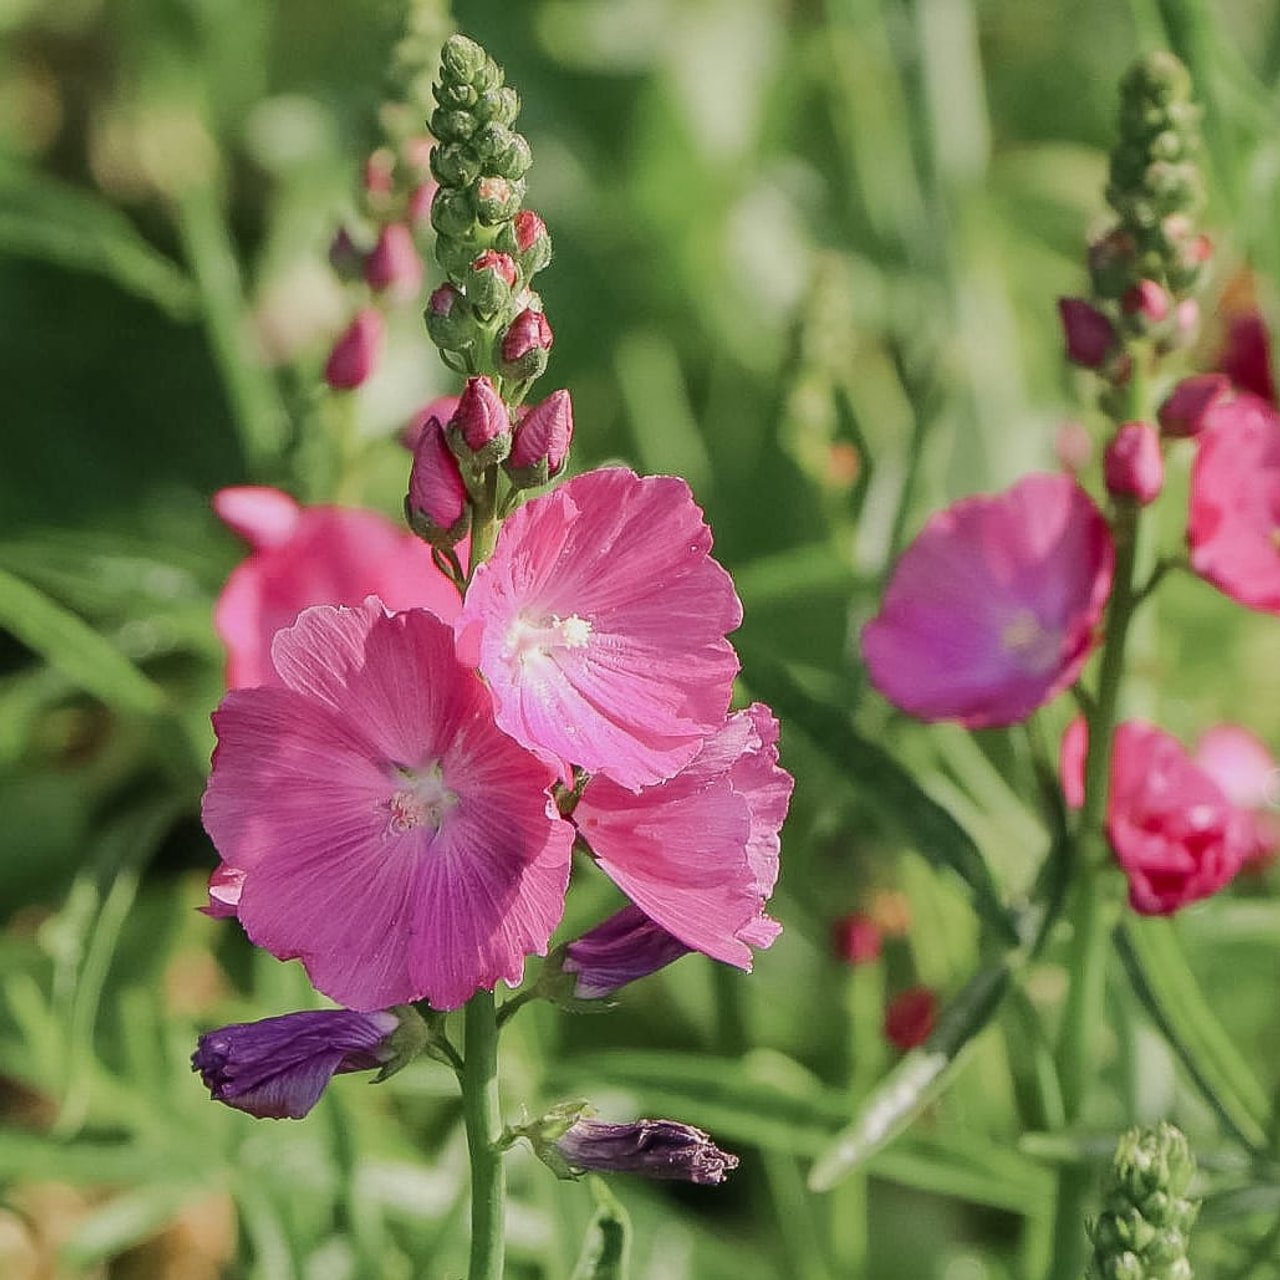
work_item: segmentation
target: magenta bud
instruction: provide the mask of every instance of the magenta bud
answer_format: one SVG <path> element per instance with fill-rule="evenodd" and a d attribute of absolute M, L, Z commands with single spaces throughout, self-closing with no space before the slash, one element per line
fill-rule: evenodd
<path fill-rule="evenodd" d="M 553 343 L 553 333 L 544 313 L 532 308 L 527 308 L 516 316 L 503 337 L 501 345 L 501 358 L 504 375 L 523 381 L 538 376 L 546 367 L 548 353 Z"/>
<path fill-rule="evenodd" d="M 1159 438 L 1155 427 L 1146 422 L 1132 421 L 1121 426 L 1107 446 L 1104 457 L 1104 479 L 1107 490 L 1113 497 L 1134 500 L 1144 507 L 1158 496 L 1163 486 L 1164 470 Z"/>
<path fill-rule="evenodd" d="M 499 441 L 504 441 L 503 457 L 509 444 L 504 442 L 510 435 L 510 416 L 505 404 L 488 378 L 483 376 L 469 378 L 459 399 L 457 409 L 448 424 L 449 439 L 456 445 L 460 444 L 474 454 L 478 454 Z"/>
<path fill-rule="evenodd" d="M 1168 293 L 1155 281 L 1144 279 L 1127 290 L 1121 300 L 1122 310 L 1128 315 L 1140 317 L 1149 324 L 1158 324 L 1165 320 L 1169 314 L 1171 305 Z"/>
<path fill-rule="evenodd" d="M 475 337 L 475 325 L 460 291 L 451 284 L 444 284 L 435 289 L 430 296 L 425 314 L 426 326 L 431 340 L 444 351 L 460 351 Z"/>
<path fill-rule="evenodd" d="M 343 282 L 352 282 L 362 277 L 365 264 L 365 254 L 357 245 L 347 228 L 339 227 L 329 245 L 328 258 L 330 266 Z"/>
<path fill-rule="evenodd" d="M 516 264 L 509 255 L 488 249 L 472 261 L 471 270 L 475 273 L 492 270 L 509 288 L 514 288 L 517 278 Z"/>
<path fill-rule="evenodd" d="M 516 264 L 509 255 L 490 249 L 477 256 L 472 262 L 466 285 L 467 295 L 477 314 L 486 320 L 510 305 L 512 290 L 516 283 L 518 272 Z"/>
<path fill-rule="evenodd" d="M 375 292 L 386 292 L 394 301 L 407 301 L 417 296 L 421 289 L 423 277 L 423 264 L 408 226 L 400 223 L 391 223 L 384 227 L 374 248 L 365 262 L 365 280 Z"/>
<path fill-rule="evenodd" d="M 406 516 L 413 531 L 434 546 L 451 547 L 461 539 L 469 522 L 469 499 L 457 460 L 446 443 L 443 425 L 432 415 L 422 426 L 417 438 L 406 501 Z"/>
<path fill-rule="evenodd" d="M 571 397 L 567 390 L 562 389 L 554 392 L 540 403 L 526 412 L 515 429 L 511 452 L 504 466 L 517 488 L 538 487 L 562 473 L 573 436 L 573 415 Z"/>
<path fill-rule="evenodd" d="M 1105 315 L 1082 299 L 1062 298 L 1057 301 L 1066 342 L 1068 359 L 1086 368 L 1097 369 L 1101 367 L 1115 342 L 1116 334 L 1111 322 Z"/>
<path fill-rule="evenodd" d="M 1197 436 L 1206 424 L 1210 411 L 1231 393 L 1231 381 L 1222 373 L 1207 373 L 1189 377 L 1180 382 L 1158 410 L 1158 418 L 1163 434 L 1169 438 L 1189 438 Z"/>
<path fill-rule="evenodd" d="M 547 236 L 547 228 L 540 216 L 532 210 L 523 210 L 513 218 L 513 229 L 519 253 L 526 253 L 541 239 Z"/>
<path fill-rule="evenodd" d="M 374 370 L 380 357 L 385 328 L 385 323 L 381 312 L 372 306 L 361 309 L 335 343 L 325 367 L 324 376 L 329 386 L 336 390 L 352 390 L 363 384 Z"/>

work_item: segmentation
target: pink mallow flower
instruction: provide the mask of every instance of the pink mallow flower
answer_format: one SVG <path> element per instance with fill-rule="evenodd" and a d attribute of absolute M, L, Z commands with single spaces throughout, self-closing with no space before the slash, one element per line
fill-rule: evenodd
<path fill-rule="evenodd" d="M 765 706 L 756 704 L 729 717 L 686 768 L 669 780 L 632 792 L 601 774 L 588 781 L 572 819 L 602 868 L 644 913 L 688 948 L 742 968 L 750 968 L 753 948 L 768 948 L 781 930 L 762 910 L 778 876 L 779 833 L 789 802 L 793 780 L 777 763 L 777 722 Z"/>
<path fill-rule="evenodd" d="M 922 720 L 955 720 L 971 728 L 1010 724 L 1024 719 L 1074 681 L 1097 640 L 1097 625 L 1110 590 L 1115 555 L 1108 526 L 1085 491 L 1069 476 L 1037 474 L 1027 477 L 1002 494 L 968 498 L 933 516 L 898 562 L 878 614 L 862 630 L 862 648 L 872 682 L 892 703 Z"/>
<path fill-rule="evenodd" d="M 1214 407 L 1209 424 L 1201 434 L 1191 479 L 1188 539 L 1193 570 L 1235 601 L 1256 610 L 1280 614 L 1280 417 L 1267 403 L 1250 394 Z"/>
<path fill-rule="evenodd" d="M 259 1118 L 302 1118 L 315 1106 L 333 1075 L 380 1068 L 394 1056 L 388 1040 L 400 1025 L 400 1018 L 390 1010 L 359 1014 L 344 1009 L 297 1012 L 252 1023 L 229 1025 L 201 1036 L 191 1062 L 215 1100 Z"/>
<path fill-rule="evenodd" d="M 214 607 L 214 628 L 228 649 L 227 683 L 230 688 L 279 683 L 270 658 L 272 640 L 278 630 L 293 623 L 303 608 L 319 603 L 357 605 L 374 593 L 392 610 L 423 606 L 450 622 L 461 606 L 456 589 L 433 563 L 429 547 L 376 512 L 327 506 L 303 507 L 282 491 L 263 487 L 238 487 L 221 490 L 212 501 L 221 520 L 250 544 L 251 554 L 230 575 Z"/>
<path fill-rule="evenodd" d="M 1236 806 L 1206 769 L 1190 757 L 1175 737 L 1143 721 L 1120 723 L 1113 740 L 1106 824 L 1107 836 L 1119 864 L 1128 879 L 1130 906 L 1142 915 L 1168 915 L 1223 888 L 1236 875 L 1253 846 L 1255 827 L 1249 815 Z M 1083 802 L 1087 730 L 1083 718 L 1075 720 L 1064 735 L 1061 752 L 1062 781 L 1067 802 L 1077 809 Z"/>
<path fill-rule="evenodd" d="M 455 662 L 450 628 L 424 609 L 390 615 L 373 597 L 357 610 L 315 606 L 277 636 L 272 651 L 281 686 L 231 691 L 212 718 L 219 738 L 203 808 L 204 823 L 226 865 L 244 873 L 236 912 L 250 939 L 281 959 L 300 958 L 316 988 L 352 1009 L 363 1012 L 427 998 L 438 1010 L 459 1007 L 478 989 L 520 982 L 526 954 L 542 954 L 562 912 L 573 834 L 549 794 L 554 772 L 503 734 L 493 722 L 488 694 L 480 680 Z"/>
<path fill-rule="evenodd" d="M 1194 756 L 1197 765 L 1215 781 L 1233 805 L 1246 814 L 1252 833 L 1251 845 L 1245 855 L 1245 867 L 1259 868 L 1268 864 L 1280 850 L 1280 769 L 1265 743 L 1238 725 L 1223 724 L 1206 731 L 1197 742 Z"/>
<path fill-rule="evenodd" d="M 587 472 L 517 510 L 503 525 L 492 557 L 478 568 L 455 626 L 460 661 L 481 671 L 492 692 L 497 723 L 520 744 L 556 766 L 566 780 L 574 764 L 633 790 L 672 777 L 698 754 L 704 739 L 723 724 L 738 663 L 726 636 L 741 622 L 741 607 L 728 574 L 709 554 L 713 538 L 685 482 L 672 477 L 641 478 L 625 468 Z"/>

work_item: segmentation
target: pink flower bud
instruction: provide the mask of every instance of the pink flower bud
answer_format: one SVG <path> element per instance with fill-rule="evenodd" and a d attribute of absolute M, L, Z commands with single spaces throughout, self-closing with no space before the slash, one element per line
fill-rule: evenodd
<path fill-rule="evenodd" d="M 518 213 L 513 220 L 513 229 L 518 250 L 522 253 L 527 252 L 539 240 L 547 235 L 546 225 L 539 215 L 533 211 L 525 209 Z"/>
<path fill-rule="evenodd" d="M 414 531 L 435 545 L 453 545 L 462 535 L 468 510 L 468 496 L 458 463 L 445 441 L 444 430 L 438 418 L 430 417 L 423 426 L 416 443 L 405 510 Z"/>
<path fill-rule="evenodd" d="M 1145 278 L 1127 290 L 1121 300 L 1122 310 L 1129 315 L 1139 316 L 1150 324 L 1158 324 L 1167 318 L 1170 310 L 1170 299 L 1166 291 L 1154 281 Z"/>
<path fill-rule="evenodd" d="M 1087 368 L 1096 369 L 1103 364 L 1115 341 L 1115 331 L 1110 320 L 1102 313 L 1082 299 L 1060 298 L 1058 305 L 1066 341 L 1068 357 L 1072 362 Z"/>
<path fill-rule="evenodd" d="M 1064 471 L 1076 476 L 1087 468 L 1093 456 L 1093 441 L 1088 429 L 1077 420 L 1067 420 L 1060 424 L 1055 436 L 1054 449 L 1056 458 Z"/>
<path fill-rule="evenodd" d="M 1180 382 L 1158 410 L 1158 419 L 1164 435 L 1169 438 L 1189 438 L 1197 436 L 1205 426 L 1209 412 L 1230 394 L 1231 382 L 1223 373 L 1209 373 L 1192 376 Z"/>
<path fill-rule="evenodd" d="M 885 1014 L 883 1028 L 886 1039 L 900 1050 L 906 1051 L 924 1044 L 932 1033 L 937 1017 L 937 999 L 935 993 L 927 987 L 917 986 L 902 993 L 892 1001 Z"/>
<path fill-rule="evenodd" d="M 384 227 L 374 248 L 365 263 L 365 279 L 375 292 L 386 291 L 394 301 L 407 301 L 417 296 L 422 286 L 423 265 L 408 227 L 400 223 L 392 223 Z"/>
<path fill-rule="evenodd" d="M 449 435 L 455 440 L 461 440 L 472 453 L 478 453 L 494 441 L 510 434 L 510 417 L 506 407 L 493 385 L 486 376 L 468 378 L 455 412 L 448 424 Z"/>
<path fill-rule="evenodd" d="M 882 951 L 883 935 L 875 920 L 869 915 L 862 913 L 853 913 L 834 921 L 831 934 L 832 948 L 836 958 L 852 966 L 866 965 L 878 959 Z"/>
<path fill-rule="evenodd" d="M 515 431 L 511 453 L 507 463 L 509 472 L 523 471 L 531 473 L 528 478 L 533 483 L 543 483 L 559 474 L 563 468 L 573 435 L 573 418 L 571 398 L 568 391 L 561 388 L 524 414 Z"/>
<path fill-rule="evenodd" d="M 477 273 L 492 270 L 510 289 L 515 286 L 517 278 L 516 264 L 509 255 L 489 249 L 475 258 L 471 265 L 472 272 Z"/>
<path fill-rule="evenodd" d="M 501 359 L 508 375 L 522 380 L 538 376 L 546 367 L 547 353 L 553 344 L 553 333 L 544 313 L 527 307 L 513 321 L 504 336 L 501 345 Z"/>
<path fill-rule="evenodd" d="M 349 390 L 360 386 L 371 375 L 379 360 L 384 337 L 385 325 L 382 313 L 374 307 L 365 307 L 358 312 L 348 327 L 337 340 L 326 363 L 324 376 L 328 385 L 336 390 Z"/>
<path fill-rule="evenodd" d="M 1121 426 L 1108 445 L 1104 457 L 1104 478 L 1107 490 L 1114 497 L 1132 499 L 1146 506 L 1158 496 L 1163 486 L 1164 472 L 1159 439 L 1156 429 L 1149 423 L 1134 421 Z"/>
<path fill-rule="evenodd" d="M 451 394 L 435 398 L 413 416 L 400 432 L 399 443 L 412 454 L 416 451 L 417 445 L 427 424 L 433 417 L 442 422 L 447 422 L 456 411 L 460 398 Z"/>

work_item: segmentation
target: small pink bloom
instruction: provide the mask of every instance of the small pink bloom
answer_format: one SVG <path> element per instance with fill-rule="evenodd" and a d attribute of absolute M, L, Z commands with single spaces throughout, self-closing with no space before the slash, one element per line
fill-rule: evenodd
<path fill-rule="evenodd" d="M 1193 375 L 1178 383 L 1159 409 L 1158 418 L 1163 434 L 1170 438 L 1189 438 L 1197 436 L 1208 423 L 1212 411 L 1230 395 L 1231 384 L 1225 375 L 1218 373 Z"/>
<path fill-rule="evenodd" d="M 1247 816 L 1252 830 L 1251 846 L 1245 856 L 1246 867 L 1264 867 L 1280 849 L 1280 767 L 1266 746 L 1255 736 L 1239 726 L 1224 724 L 1211 729 L 1201 736 L 1195 751 L 1195 761 L 1218 785 L 1231 803 Z"/>
<path fill-rule="evenodd" d="M 1112 497 L 1132 499 L 1140 505 L 1147 505 L 1158 497 L 1164 482 L 1164 467 L 1158 434 L 1151 424 L 1136 421 L 1123 424 L 1110 441 L 1104 454 L 1104 478 L 1107 490 Z"/>
<path fill-rule="evenodd" d="M 231 573 L 214 607 L 214 628 L 228 649 L 227 684 L 231 688 L 279 683 L 269 657 L 275 632 L 292 624 L 303 609 L 319 603 L 355 605 L 376 593 L 395 611 L 416 606 L 428 608 L 449 622 L 461 608 L 456 589 L 435 567 L 429 548 L 376 512 L 334 507 L 300 507 L 288 494 L 270 488 L 242 487 L 221 490 L 212 501 L 218 516 L 251 545 L 251 555 Z"/>
<path fill-rule="evenodd" d="M 502 338 L 500 350 L 503 371 L 506 376 L 520 380 L 536 377 L 546 368 L 548 354 L 553 344 L 553 334 L 549 323 L 542 311 L 527 307 L 517 315 Z"/>
<path fill-rule="evenodd" d="M 863 628 L 862 647 L 873 684 L 905 712 L 924 720 L 954 720 L 973 728 L 1021 721 L 1072 683 L 1096 643 L 1096 628 L 1110 590 L 1115 555 L 1108 526 L 1086 493 L 1069 476 L 1031 475 L 1001 494 L 968 498 L 933 516 L 896 566 L 878 615 Z"/>
<path fill-rule="evenodd" d="M 385 292 L 395 301 L 409 301 L 417 297 L 422 287 L 424 271 L 423 264 L 408 226 L 400 223 L 392 223 L 384 226 L 376 244 L 366 260 L 364 270 L 366 281 L 375 292 Z"/>
<path fill-rule="evenodd" d="M 838 959 L 854 967 L 874 962 L 882 955 L 883 935 L 876 921 L 868 914 L 856 912 L 842 917 L 833 923 L 831 936 L 833 952 Z"/>
<path fill-rule="evenodd" d="M 1192 472 L 1188 532 L 1191 564 L 1194 571 L 1242 605 L 1265 612 L 1280 613 L 1280 417 L 1267 403 L 1251 395 L 1243 395 L 1214 409 L 1209 427 L 1202 433 Z"/>
<path fill-rule="evenodd" d="M 1272 404 L 1276 402 L 1276 389 L 1271 360 L 1269 332 L 1262 316 L 1254 307 L 1228 316 L 1226 339 L 1218 356 L 1216 367 L 1232 381 L 1241 391 L 1250 392 Z"/>
<path fill-rule="evenodd" d="M 1082 299 L 1062 298 L 1057 302 L 1067 347 L 1068 358 L 1073 362 L 1087 368 L 1096 369 L 1102 366 L 1114 344 L 1116 336 L 1114 328 L 1108 317 Z"/>
<path fill-rule="evenodd" d="M 1145 279 L 1140 281 L 1125 292 L 1121 300 L 1121 307 L 1126 314 L 1138 315 L 1151 324 L 1158 324 L 1167 318 L 1171 307 L 1169 295 L 1157 282 Z"/>
<path fill-rule="evenodd" d="M 460 661 L 479 668 L 492 690 L 499 725 L 521 744 L 556 765 L 566 779 L 575 764 L 633 789 L 671 777 L 695 757 L 706 736 L 722 726 L 738 662 L 725 636 L 741 623 L 741 608 L 728 575 L 709 555 L 712 537 L 686 483 L 673 477 L 640 478 L 626 469 L 603 469 L 582 475 L 517 510 L 503 525 L 492 557 L 478 568 L 455 626 Z"/>
<path fill-rule="evenodd" d="M 352 1009 L 365 1012 L 426 998 L 439 1010 L 459 1007 L 478 989 L 520 982 L 526 954 L 544 952 L 563 908 L 573 834 L 549 794 L 553 773 L 496 729 L 483 683 L 455 663 L 450 630 L 425 609 L 388 616 L 374 597 L 357 610 L 312 607 L 276 639 L 272 652 L 282 686 L 232 691 L 213 717 L 219 741 L 203 808 L 204 822 L 225 863 L 245 872 L 237 913 L 250 939 L 282 959 L 300 958 L 316 988 Z"/>
<path fill-rule="evenodd" d="M 1143 722 L 1126 722 L 1117 727 L 1114 742 L 1106 831 L 1118 861 L 1129 881 L 1129 904 L 1140 914 L 1170 914 L 1221 889 L 1235 876 L 1251 846 L 1252 827 L 1208 774 L 1191 759 L 1178 741 L 1169 734 Z"/>
<path fill-rule="evenodd" d="M 936 994 L 928 987 L 918 986 L 901 993 L 891 1003 L 885 1013 L 883 1028 L 885 1038 L 895 1047 L 905 1052 L 925 1044 L 932 1032 L 937 1020 L 938 1004 Z"/>
<path fill-rule="evenodd" d="M 509 288 L 514 287 L 517 279 L 517 270 L 515 262 L 509 255 L 489 249 L 477 256 L 471 264 L 471 271 L 476 274 L 488 271 L 491 272 Z"/>
<path fill-rule="evenodd" d="M 513 220 L 513 230 L 518 250 L 523 254 L 533 247 L 535 243 L 547 235 L 546 225 L 539 215 L 531 210 L 525 209 L 518 212 Z"/>
<path fill-rule="evenodd" d="M 336 390 L 352 390 L 363 384 L 372 373 L 380 358 L 385 332 L 385 323 L 381 312 L 375 307 L 366 307 L 358 311 L 346 330 L 337 339 L 326 363 L 324 376 L 329 386 Z"/>
<path fill-rule="evenodd" d="M 757 704 L 728 718 L 687 767 L 670 779 L 634 793 L 601 775 L 590 779 L 572 818 L 602 868 L 646 915 L 692 949 L 743 968 L 751 967 L 751 947 L 768 948 L 781 930 L 762 910 L 778 876 L 779 831 L 788 807 L 793 780 L 777 764 L 777 724 L 766 707 Z"/>

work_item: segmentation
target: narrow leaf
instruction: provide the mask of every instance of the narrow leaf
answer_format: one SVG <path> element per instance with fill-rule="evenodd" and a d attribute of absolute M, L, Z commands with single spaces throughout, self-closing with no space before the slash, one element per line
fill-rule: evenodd
<path fill-rule="evenodd" d="M 967 885 L 978 914 L 1008 942 L 1017 943 L 1016 931 L 1000 898 L 988 864 L 970 836 L 949 812 L 918 785 L 909 772 L 880 747 L 857 732 L 843 709 L 818 702 L 797 683 L 784 666 L 757 650 L 748 650 L 745 678 L 753 691 L 766 700 L 783 721 L 799 728 L 859 787 L 860 793 L 883 812 L 933 865 L 950 869 Z"/>
<path fill-rule="evenodd" d="M 945 1089 L 963 1061 L 963 1051 L 993 1017 L 1009 987 L 1010 973 L 1004 961 L 978 972 L 954 1002 L 945 1009 L 926 1044 L 909 1052 L 869 1096 L 856 1117 L 821 1154 L 810 1174 L 809 1185 L 813 1191 L 828 1191 L 860 1164 L 901 1134 L 922 1110 Z"/>
<path fill-rule="evenodd" d="M 601 1178 L 593 1177 L 589 1180 L 598 1208 L 587 1230 L 580 1255 L 570 1280 L 628 1280 L 631 1229 L 628 1214 Z"/>
<path fill-rule="evenodd" d="M 165 708 L 166 694 L 107 640 L 74 614 L 26 582 L 0 569 L 0 625 L 84 690 L 119 711 L 154 713 Z"/>

